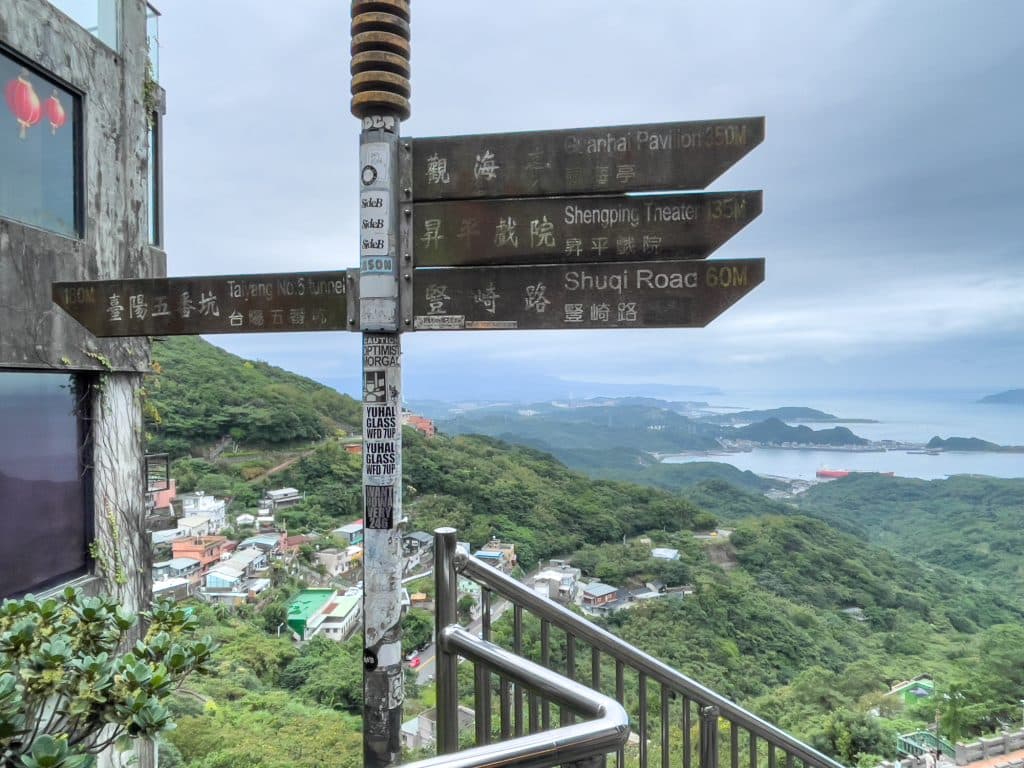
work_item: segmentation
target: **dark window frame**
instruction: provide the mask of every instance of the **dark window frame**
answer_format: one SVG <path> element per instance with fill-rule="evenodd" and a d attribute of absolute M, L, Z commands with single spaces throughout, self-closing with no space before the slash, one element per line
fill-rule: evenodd
<path fill-rule="evenodd" d="M 6 217 L 0 212 L 0 217 L 27 226 L 61 237 L 77 240 L 85 240 L 86 212 L 85 166 L 86 162 L 85 145 L 86 94 L 78 87 L 42 67 L 36 62 L 0 40 L 0 54 L 28 70 L 36 76 L 65 90 L 73 97 L 71 122 L 72 120 L 73 143 L 72 159 L 73 167 L 73 226 L 74 234 L 60 232 L 39 224 Z"/>

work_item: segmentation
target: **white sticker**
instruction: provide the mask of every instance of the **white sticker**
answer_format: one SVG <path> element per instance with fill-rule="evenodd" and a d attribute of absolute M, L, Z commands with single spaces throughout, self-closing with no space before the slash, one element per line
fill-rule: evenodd
<path fill-rule="evenodd" d="M 449 330 L 464 329 L 466 325 L 465 315 L 417 315 L 414 320 L 414 327 L 419 330 Z"/>
<path fill-rule="evenodd" d="M 387 142 L 371 142 L 360 145 L 360 179 L 361 189 L 388 189 L 390 181 L 390 148 Z"/>

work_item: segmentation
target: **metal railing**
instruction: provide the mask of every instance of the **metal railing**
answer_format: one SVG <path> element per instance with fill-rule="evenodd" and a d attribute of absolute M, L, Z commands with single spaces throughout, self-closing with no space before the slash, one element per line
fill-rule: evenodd
<path fill-rule="evenodd" d="M 614 753 L 617 768 L 626 768 L 626 726 L 615 725 L 610 706 L 635 710 L 638 736 L 636 759 L 639 768 L 649 768 L 655 751 L 662 768 L 673 766 L 711 768 L 726 764 L 731 768 L 779 768 L 780 759 L 789 768 L 840 768 L 844 766 L 718 694 L 562 606 L 551 601 L 493 567 L 456 550 L 456 530 L 444 527 L 435 531 L 435 594 L 437 637 L 437 757 L 414 766 L 457 766 L 461 768 L 504 765 L 554 766 Z M 453 755 L 458 748 L 458 656 L 473 661 L 476 748 Z M 481 586 L 481 632 L 479 638 L 457 624 L 458 576 L 472 580 Z M 513 611 L 510 651 L 492 643 L 492 594 L 506 600 Z M 524 614 L 539 621 L 539 664 L 524 658 Z M 589 688 L 578 681 L 579 644 L 589 645 Z M 564 666 L 565 677 L 553 671 L 553 645 L 557 645 L 557 661 Z M 598 717 L 596 722 L 576 723 L 577 716 Z M 555 707 L 560 727 L 550 730 Z M 497 726 L 492 720 L 495 698 L 499 714 Z M 498 686 L 491 686 L 496 673 Z"/>
<path fill-rule="evenodd" d="M 897 736 L 897 752 L 901 754 L 917 756 L 932 750 L 940 750 L 946 755 L 955 755 L 955 749 L 951 743 L 929 731 L 919 731 Z"/>

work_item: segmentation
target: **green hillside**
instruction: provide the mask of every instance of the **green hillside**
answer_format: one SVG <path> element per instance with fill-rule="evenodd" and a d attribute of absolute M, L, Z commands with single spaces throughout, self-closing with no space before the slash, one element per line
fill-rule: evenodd
<path fill-rule="evenodd" d="M 170 453 L 175 456 L 186 455 L 194 448 L 229 437 L 241 444 L 264 446 L 279 446 L 319 440 L 339 429 L 358 433 L 361 422 L 359 404 L 354 400 L 316 382 L 262 362 L 243 360 L 197 337 L 170 337 L 156 340 L 153 346 L 154 373 L 147 381 L 147 428 L 151 450 Z"/>
<path fill-rule="evenodd" d="M 800 508 L 766 499 L 755 481 L 740 473 L 697 465 L 643 465 L 641 449 L 618 450 L 600 437 L 603 433 L 638 439 L 654 418 L 685 435 L 687 424 L 640 407 L 617 412 L 588 407 L 553 426 L 568 438 L 575 419 L 586 429 L 571 440 L 598 465 L 605 449 L 636 461 L 635 476 L 670 486 L 661 472 L 687 473 L 684 492 L 585 477 L 544 452 L 482 436 L 425 437 L 407 428 L 403 461 L 405 508 L 413 530 L 452 524 L 475 547 L 496 536 L 515 544 L 524 569 L 548 557 L 569 556 L 589 575 L 628 588 L 655 577 L 671 585 L 692 584 L 693 595 L 660 599 L 614 615 L 607 624 L 623 637 L 848 762 L 891 753 L 894 733 L 923 726 L 935 712 L 903 711 L 881 696 L 891 682 L 928 671 L 965 706 L 942 728 L 965 735 L 982 732 L 1017 708 L 1015 696 L 1024 685 L 1024 614 L 1015 593 L 995 591 L 985 583 L 1018 579 L 1024 536 L 1020 531 L 1024 482 L 968 478 L 932 483 L 862 476 L 817 486 L 796 500 Z M 178 339 L 157 346 L 161 372 L 150 386 L 150 403 L 159 416 L 155 439 L 187 450 L 227 435 L 246 443 L 293 446 L 296 461 L 274 479 L 304 490 L 306 501 L 280 513 L 290 533 L 327 530 L 360 514 L 360 459 L 334 440 L 316 442 L 337 428 L 352 430 L 358 422 L 359 404 L 322 386 L 264 364 L 243 361 L 197 339 Z M 171 738 L 185 765 L 198 765 L 220 743 L 216 765 L 228 765 L 239 756 L 223 743 L 240 733 L 247 744 L 265 727 L 289 730 L 308 720 L 317 724 L 307 743 L 286 738 L 279 747 L 327 756 L 341 744 L 328 735 L 337 727 L 339 740 L 351 739 L 356 722 L 329 710 L 358 711 L 359 645 L 294 650 L 265 636 L 279 624 L 283 596 L 229 620 L 216 676 L 196 684 L 205 703 L 182 703 L 180 728 Z M 217 481 L 243 496 L 246 479 L 238 463 L 182 459 L 174 467 L 184 485 Z M 702 542 L 692 534 L 722 521 L 736 526 L 732 535 Z M 652 560 L 646 540 L 681 551 L 680 561 Z M 537 628 L 529 621 L 526 647 L 534 650 Z M 750 491 L 730 484 L 735 478 L 745 481 Z"/>
<path fill-rule="evenodd" d="M 1024 479 L 1003 479 L 963 476 L 931 481 L 852 474 L 847 478 L 815 486 L 796 500 L 801 510 L 825 520 L 858 527 L 868 539 L 925 565 L 941 565 L 984 580 L 996 587 L 1020 593 L 1024 588 Z"/>

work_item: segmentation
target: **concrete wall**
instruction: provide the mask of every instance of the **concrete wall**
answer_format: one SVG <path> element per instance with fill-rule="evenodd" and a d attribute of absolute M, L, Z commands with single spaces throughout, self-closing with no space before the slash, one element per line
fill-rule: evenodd
<path fill-rule="evenodd" d="M 147 339 L 98 340 L 51 302 L 53 281 L 160 276 L 166 274 L 164 253 L 148 246 L 148 119 L 143 99 L 148 57 L 146 38 L 146 6 L 143 0 L 121 0 L 119 51 L 113 51 L 44 0 L 4 0 L 0 5 L 0 43 L 81 95 L 82 237 L 71 238 L 0 218 L 0 371 L 26 369 L 100 373 L 92 404 L 93 430 L 92 446 L 96 550 L 93 580 L 85 579 L 85 588 L 114 594 L 134 610 L 148 605 L 150 589 L 148 540 L 143 531 L 145 491 L 142 420 L 138 395 L 142 372 L 150 366 Z"/>
<path fill-rule="evenodd" d="M 983 738 L 973 742 L 956 744 L 956 765 L 964 765 L 976 761 L 1007 754 L 1024 748 L 1024 731 L 1009 733 L 1004 733 L 998 736 L 987 738 Z"/>
<path fill-rule="evenodd" d="M 0 42 L 82 95 L 84 177 L 82 238 L 70 238 L 0 218 L 0 368 L 142 371 L 148 368 L 148 344 L 143 340 L 98 340 L 51 302 L 51 285 L 54 281 L 165 276 L 164 252 L 148 246 L 148 123 L 143 101 L 147 56 L 145 3 L 140 0 L 122 0 L 120 53 L 113 51 L 43 0 L 4 0 L 0 5 Z"/>
<path fill-rule="evenodd" d="M 0 5 L 0 43 L 81 96 L 82 187 L 79 191 L 82 231 L 75 239 L 0 218 L 0 374 L 12 370 L 52 370 L 99 373 L 92 400 L 92 467 L 95 527 L 93 573 L 75 582 L 88 592 L 112 594 L 133 611 L 148 607 L 151 597 L 149 538 L 144 529 L 146 482 L 143 465 L 143 425 L 139 399 L 140 373 L 149 369 L 148 339 L 97 339 L 52 303 L 52 282 L 61 281 L 165 276 L 166 262 L 163 251 L 149 246 L 148 119 L 143 97 L 147 70 L 146 7 L 144 0 L 120 0 L 119 51 L 112 50 L 43 0 L 1 0 Z M 152 745 L 139 743 L 134 750 L 138 768 L 153 765 Z M 100 766 L 122 759 L 104 755 Z"/>

